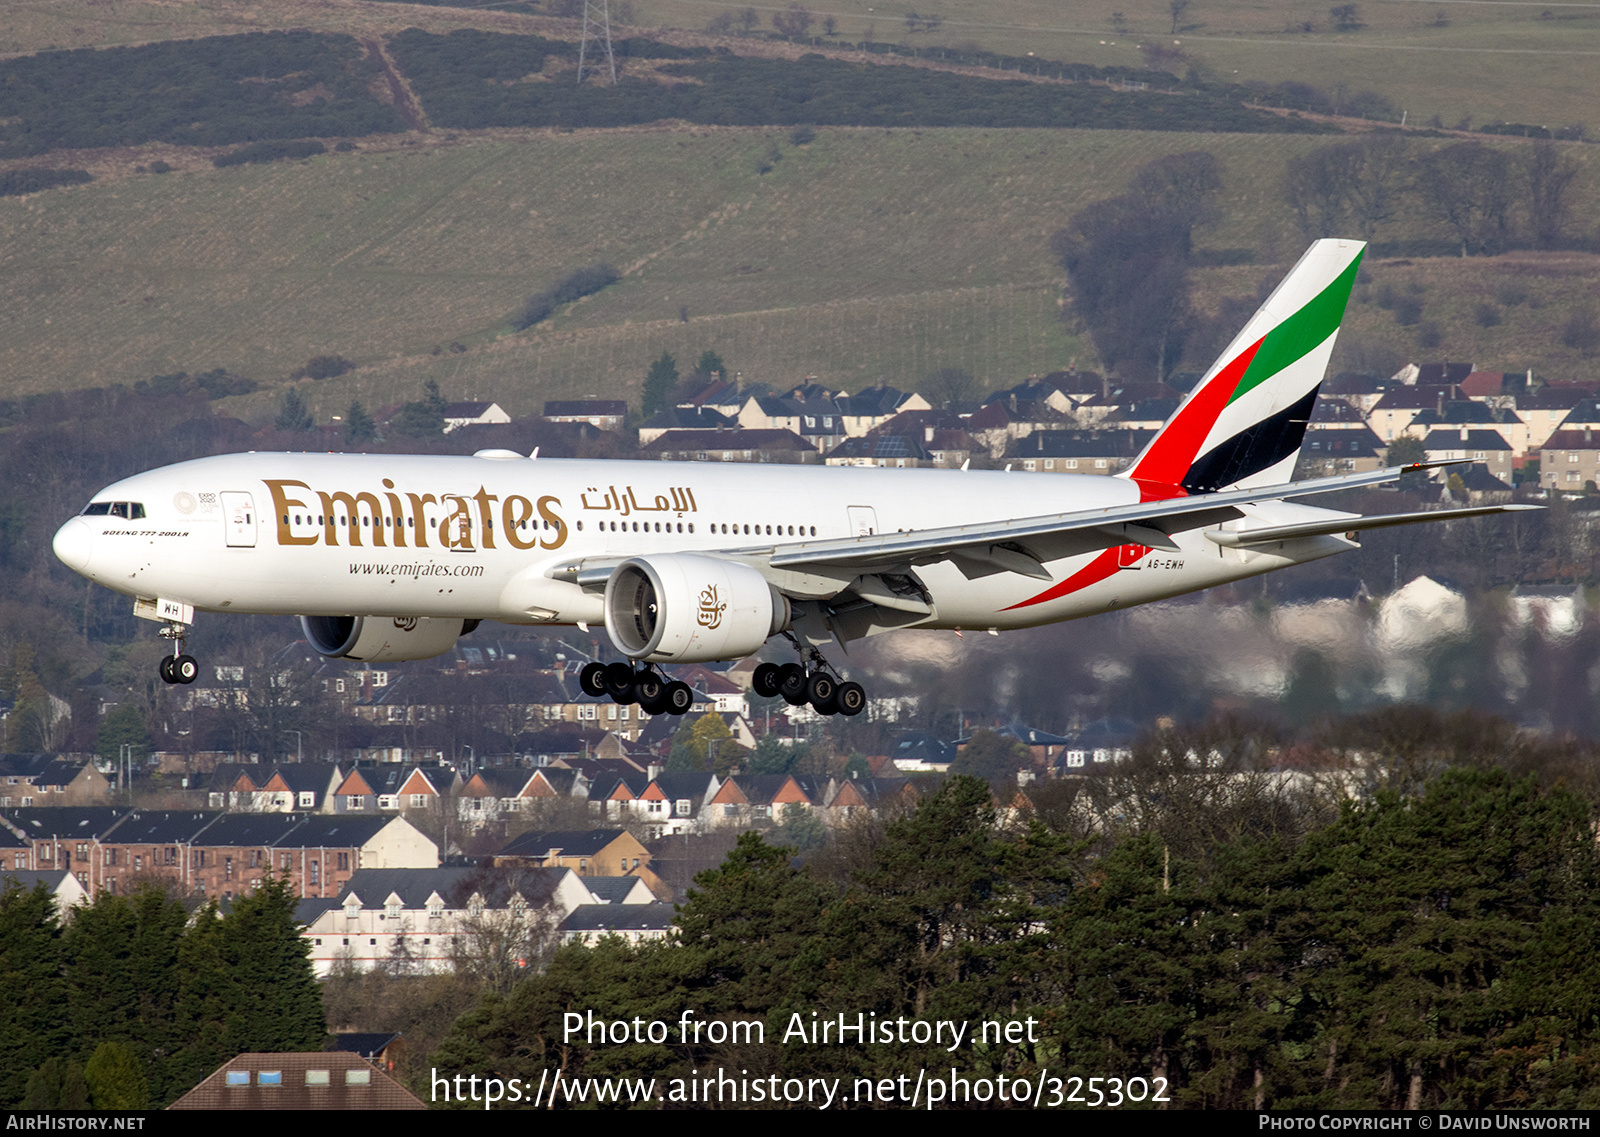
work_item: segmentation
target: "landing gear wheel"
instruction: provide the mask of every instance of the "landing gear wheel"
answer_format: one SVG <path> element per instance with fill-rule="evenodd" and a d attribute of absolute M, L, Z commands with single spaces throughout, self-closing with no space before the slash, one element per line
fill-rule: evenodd
<path fill-rule="evenodd" d="M 834 699 L 837 712 L 849 716 L 858 715 L 866 706 L 866 697 L 864 689 L 860 684 L 848 680 L 838 686 Z"/>
<path fill-rule="evenodd" d="M 807 678 L 804 668 L 799 664 L 792 663 L 782 666 L 779 693 L 791 706 L 801 706 L 807 702 Z"/>
<path fill-rule="evenodd" d="M 605 691 L 619 704 L 626 704 L 634 701 L 634 670 L 628 662 L 617 661 L 607 665 L 604 672 Z"/>
<path fill-rule="evenodd" d="M 166 684 L 175 684 L 179 681 L 174 674 L 172 667 L 174 661 L 172 656 L 165 656 L 160 659 L 158 667 L 160 677 Z"/>
<path fill-rule="evenodd" d="M 693 690 L 686 684 L 680 681 L 673 681 L 666 686 L 665 693 L 665 708 L 668 713 L 680 716 L 686 713 L 692 708 L 694 700 Z"/>
<path fill-rule="evenodd" d="M 633 686 L 636 701 L 649 713 L 660 713 L 650 709 L 651 705 L 660 703 L 664 697 L 666 684 L 659 675 L 649 671 L 639 675 Z"/>
<path fill-rule="evenodd" d="M 579 674 L 580 688 L 584 693 L 593 697 L 600 697 L 607 693 L 605 682 L 606 665 L 596 662 L 591 662 L 583 667 Z"/>
<path fill-rule="evenodd" d="M 173 658 L 170 670 L 178 683 L 191 684 L 197 679 L 199 669 L 197 659 L 187 654 L 183 654 Z"/>
<path fill-rule="evenodd" d="M 817 712 L 824 715 L 834 713 L 833 704 L 838 685 L 835 679 L 824 671 L 811 674 L 806 686 L 806 699 Z"/>
<path fill-rule="evenodd" d="M 752 677 L 752 685 L 757 694 L 765 698 L 770 698 L 778 695 L 782 679 L 782 669 L 779 665 L 772 663 L 763 663 L 756 668 Z"/>

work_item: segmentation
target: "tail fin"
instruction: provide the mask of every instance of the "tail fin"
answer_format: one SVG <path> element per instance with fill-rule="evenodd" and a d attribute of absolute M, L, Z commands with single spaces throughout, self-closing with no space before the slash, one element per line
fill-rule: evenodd
<path fill-rule="evenodd" d="M 1226 487 L 1248 488 L 1285 482 L 1291 475 L 1365 247 L 1363 242 L 1327 239 L 1315 242 L 1230 344 L 1125 475 L 1137 481 L 1176 486 L 1194 494 Z"/>

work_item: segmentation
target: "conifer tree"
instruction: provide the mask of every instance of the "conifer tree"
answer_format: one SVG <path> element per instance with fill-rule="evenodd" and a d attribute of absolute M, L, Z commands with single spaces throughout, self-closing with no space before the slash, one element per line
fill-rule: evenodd
<path fill-rule="evenodd" d="M 375 438 L 376 427 L 372 418 L 364 409 L 359 401 L 353 401 L 347 412 L 344 428 L 344 440 L 347 445 L 354 445 Z"/>
<path fill-rule="evenodd" d="M 84 1111 L 90 1107 L 90 1098 L 82 1067 L 79 1063 L 60 1058 L 50 1058 L 28 1076 L 25 1094 L 21 1102 L 22 1109 Z"/>
<path fill-rule="evenodd" d="M 149 1106 L 149 1092 L 141 1062 L 132 1047 L 118 1042 L 103 1042 L 95 1051 L 84 1068 L 83 1077 L 88 1089 L 91 1103 L 96 1110 L 142 1110 Z"/>
<path fill-rule="evenodd" d="M 67 1040 L 66 994 L 61 975 L 60 930 L 52 894 L 42 884 L 31 890 L 0 886 L 0 990 L 4 990 L 7 1009 L 0 1017 L 0 1105 L 15 1106 L 24 1099 L 31 1073 L 60 1052 Z M 61 1072 L 54 1077 L 59 1088 Z"/>
<path fill-rule="evenodd" d="M 287 432 L 303 432 L 311 430 L 314 425 L 314 419 L 294 387 L 290 387 L 286 392 L 274 425 L 277 430 Z"/>
<path fill-rule="evenodd" d="M 668 408 L 672 394 L 680 380 L 675 360 L 670 354 L 663 352 L 662 356 L 653 362 L 644 381 L 641 410 L 643 415 L 648 417 Z"/>
<path fill-rule="evenodd" d="M 234 1051 L 300 1051 L 320 1049 L 326 1033 L 320 995 L 308 957 L 310 949 L 295 915 L 296 902 L 286 878 L 268 877 L 249 894 L 234 901 L 233 910 L 221 922 L 221 953 L 225 971 L 227 1041 Z"/>

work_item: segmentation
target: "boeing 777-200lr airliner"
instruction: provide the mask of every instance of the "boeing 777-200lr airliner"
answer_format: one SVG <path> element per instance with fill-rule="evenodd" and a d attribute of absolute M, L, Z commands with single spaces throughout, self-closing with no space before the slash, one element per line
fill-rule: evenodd
<path fill-rule="evenodd" d="M 524 625 L 604 625 L 625 661 L 584 668 L 583 688 L 658 713 L 687 711 L 692 692 L 658 672 L 657 665 L 742 658 L 782 635 L 798 650 L 799 662 L 759 668 L 756 689 L 828 713 L 858 714 L 867 698 L 858 683 L 841 682 L 818 648 L 902 628 L 1024 629 L 1174 596 L 1355 549 L 1357 530 L 1529 508 L 1503 505 L 1363 517 L 1297 503 L 1288 499 L 1396 479 L 1400 469 L 1288 482 L 1360 262 L 1362 243 L 1328 239 L 1313 244 L 1127 471 L 1115 476 L 1028 476 L 995 471 L 944 471 L 542 460 L 494 450 L 467 457 L 253 453 L 189 460 L 111 484 L 54 537 L 58 558 L 89 579 L 135 598 L 135 612 L 161 623 L 174 648 L 161 667 L 167 682 L 193 682 L 199 666 L 182 648 L 196 611 L 295 614 L 317 652 L 364 662 L 436 657 L 484 619 Z"/>

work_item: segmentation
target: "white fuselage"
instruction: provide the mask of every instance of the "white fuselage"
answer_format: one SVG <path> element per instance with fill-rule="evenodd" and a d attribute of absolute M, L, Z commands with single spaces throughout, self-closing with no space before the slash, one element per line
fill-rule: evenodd
<path fill-rule="evenodd" d="M 513 458 L 251 453 L 188 461 L 125 479 L 95 495 L 96 510 L 65 523 L 55 541 L 62 560 L 90 579 L 123 593 L 222 612 L 488 619 L 520 624 L 604 623 L 602 594 L 551 574 L 579 562 L 670 552 L 760 553 L 803 543 L 1127 505 L 1139 501 L 1139 486 L 1124 478 L 991 472 Z M 1174 534 L 1175 550 L 1132 545 L 1045 561 L 1050 582 L 1006 570 L 971 577 L 949 559 L 919 564 L 915 570 L 933 599 L 934 614 L 917 626 L 1003 629 L 1035 626 L 1170 597 L 1353 548 L 1341 537 L 1314 537 L 1251 550 L 1222 547 L 1193 530 Z M 1335 516 L 1324 510 L 1270 500 L 1241 508 L 1245 524 L 1282 523 Z M 1060 592 L 1078 574 L 1085 583 Z"/>

